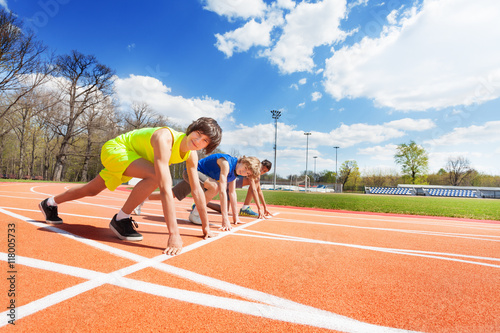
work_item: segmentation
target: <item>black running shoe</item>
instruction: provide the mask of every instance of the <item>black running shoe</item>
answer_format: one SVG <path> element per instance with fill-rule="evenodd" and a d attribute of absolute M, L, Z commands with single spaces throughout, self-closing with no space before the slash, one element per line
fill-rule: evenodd
<path fill-rule="evenodd" d="M 109 225 L 110 229 L 116 234 L 116 236 L 122 240 L 137 241 L 141 241 L 143 238 L 143 236 L 135 231 L 133 224 L 138 228 L 138 224 L 131 218 L 122 219 L 117 221 L 116 218 L 116 213 Z"/>
<path fill-rule="evenodd" d="M 63 220 L 58 216 L 58 210 L 57 206 L 50 206 L 47 204 L 48 198 L 44 200 L 39 204 L 39 208 L 44 215 L 45 217 L 45 222 L 49 224 L 62 224 Z"/>

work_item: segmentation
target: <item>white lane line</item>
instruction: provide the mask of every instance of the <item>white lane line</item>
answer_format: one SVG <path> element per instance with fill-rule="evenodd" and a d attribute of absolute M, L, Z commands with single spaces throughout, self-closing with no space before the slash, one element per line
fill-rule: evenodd
<path fill-rule="evenodd" d="M 350 318 L 325 311 L 313 313 L 308 312 L 301 308 L 289 308 L 272 305 L 256 303 L 169 287 L 124 277 L 124 272 L 117 271 L 109 274 L 49 262 L 32 258 L 17 256 L 17 264 L 55 272 L 89 280 L 47 296 L 17 308 L 20 315 L 18 319 L 28 316 L 41 310 L 81 294 L 104 284 L 110 284 L 148 294 L 190 303 L 276 320 L 298 324 L 349 332 L 408 332 L 401 330 L 365 323 Z M 6 316 L 9 311 L 5 311 L 2 315 Z M 6 253 L 0 253 L 2 255 L 6 258 Z"/>
<path fill-rule="evenodd" d="M 352 225 L 339 224 L 335 223 L 315 222 L 298 220 L 292 220 L 280 218 L 275 221 L 278 221 L 288 223 L 293 223 L 315 225 L 320 225 L 332 227 L 352 228 L 357 229 L 362 229 L 382 231 L 400 232 L 403 233 L 418 234 L 434 236 L 451 237 L 471 239 L 491 241 L 498 242 L 500 241 L 500 235 L 469 234 L 433 231 L 421 230 L 396 229 L 390 228 L 373 227 Z M 498 240 L 494 239 L 489 238 L 498 238 Z"/>
<path fill-rule="evenodd" d="M 500 242 L 500 235 L 467 234 L 433 231 L 419 230 L 397 229 L 390 228 L 370 227 L 350 225 L 340 224 L 334 223 L 316 222 L 296 220 L 292 220 L 277 218 L 274 220 L 287 223 L 292 223 L 316 225 L 321 225 L 331 227 L 349 228 L 382 231 L 398 232 L 410 234 L 415 234 L 433 236 L 448 237 L 470 239 L 484 241 Z M 110 217 L 101 217 L 67 213 L 61 213 L 58 215 L 66 216 L 82 217 L 92 219 L 100 219 L 108 221 Z M 145 225 L 163 227 L 167 228 L 165 224 L 159 224 L 137 221 L 139 225 Z M 34 210 L 12 207 L 2 207 L 11 210 L 17 210 L 35 212 L 39 212 L 39 210 Z M 179 228 L 186 230 L 200 230 L 197 228 L 180 226 Z M 155 214 L 146 214 L 149 216 L 163 217 L 163 215 Z M 178 220 L 188 222 L 186 219 L 178 218 Z M 94 205 L 102 207 L 111 208 L 110 206 Z M 118 209 L 120 208 L 112 207 Z"/>
<path fill-rule="evenodd" d="M 9 212 L 4 209 L 0 208 L 0 212 L 32 224 L 49 229 L 62 235 L 84 243 L 97 248 L 135 261 L 140 262 L 112 273 L 109 273 L 115 277 L 127 275 L 147 267 L 153 267 L 172 274 L 200 283 L 204 285 L 263 303 L 273 307 L 277 305 L 282 306 L 282 310 L 295 311 L 299 308 L 301 312 L 308 314 L 307 318 L 319 315 L 328 317 L 332 316 L 336 318 L 335 322 L 339 322 L 340 318 L 344 318 L 349 322 L 360 323 L 364 326 L 369 324 L 364 323 L 323 310 L 308 306 L 261 292 L 243 287 L 223 281 L 168 265 L 160 262 L 172 257 L 161 255 L 151 259 L 121 250 L 112 247 L 98 242 L 80 237 L 52 226 L 48 226 L 44 223 L 38 223 L 21 215 Z M 59 292 L 57 297 L 50 297 L 46 299 L 52 302 L 60 300 L 61 301 L 75 296 L 75 292 L 81 288 L 85 291 L 100 286 L 86 281 L 81 287 L 76 286 Z M 198 242 L 184 248 L 182 254 L 228 235 L 233 234 L 237 231 L 261 221 L 260 219 L 253 222 L 247 223 L 235 228 L 230 231 L 223 234 L 219 237 L 214 237 L 202 242 Z M 57 303 L 37 302 L 31 311 L 36 308 L 40 311 L 49 306 Z M 347 331 L 357 332 L 358 330 L 352 327 Z M 288 321 L 292 322 L 292 318 L 297 318 L 294 314 Z M 232 310 L 240 312 L 238 307 Z M 375 332 L 378 326 L 373 327 Z M 384 327 L 384 329 L 393 329 Z"/>
<path fill-rule="evenodd" d="M 63 216 L 79 217 L 89 219 L 94 219 L 106 221 L 106 225 L 109 223 L 110 219 L 109 217 L 102 217 L 90 215 L 75 214 L 69 213 L 63 213 L 59 212 L 58 215 Z M 188 226 L 179 225 L 179 229 L 197 231 L 199 231 L 201 227 L 197 226 L 195 227 L 190 221 L 182 218 L 177 218 L 178 221 L 186 222 Z M 135 221 L 140 225 L 144 225 L 162 228 L 167 229 L 167 225 L 163 222 L 153 223 L 149 222 Z M 0 206 L 0 208 L 10 211 L 14 210 L 16 211 L 29 212 L 33 212 L 40 213 L 40 210 L 29 209 L 14 207 L 5 207 Z M 48 226 L 42 221 L 42 217 L 40 220 L 30 220 L 33 222 L 39 222 L 43 225 Z M 216 228 L 212 231 L 218 234 L 222 232 L 217 230 L 217 225 L 213 226 L 213 228 Z M 163 217 L 163 215 L 147 214 L 147 216 L 152 216 Z M 188 225 L 193 225 L 192 228 Z"/>
<path fill-rule="evenodd" d="M 500 223 L 497 224 L 493 223 L 473 221 L 453 220 L 440 220 L 439 217 L 426 216 L 424 217 L 416 215 L 408 217 L 404 220 L 396 217 L 393 218 L 381 216 L 380 218 L 361 217 L 364 215 L 346 212 L 332 212 L 336 215 L 313 214 L 309 213 L 293 212 L 293 216 L 319 217 L 323 218 L 356 220 L 380 222 L 385 222 L 407 224 L 419 224 L 437 226 L 449 226 L 461 228 L 467 228 L 483 230 L 500 230 Z M 370 215 L 370 212 L 366 213 Z"/>
<path fill-rule="evenodd" d="M 445 257 L 450 256 L 489 261 L 500 261 L 500 259 L 487 257 L 470 256 L 466 255 L 447 253 L 420 251 L 405 249 L 400 249 L 377 247 L 324 241 L 298 237 L 267 233 L 250 230 L 244 230 L 245 232 L 258 233 L 264 236 L 259 236 L 243 234 L 236 234 L 235 232 L 261 221 L 262 220 L 257 220 L 247 223 L 235 228 L 229 232 L 220 232 L 217 237 L 210 238 L 201 242 L 197 242 L 183 248 L 183 253 L 185 253 L 231 234 L 238 236 L 242 236 L 283 240 L 320 244 L 348 247 L 390 253 L 438 259 L 466 263 L 499 268 L 500 266 L 497 265 L 467 260 L 456 259 Z M 122 250 L 88 239 L 72 234 L 66 231 L 46 224 L 42 222 L 35 221 L 14 213 L 11 213 L 0 207 L 0 212 L 7 214 L 30 223 L 78 240 L 86 244 L 125 258 L 135 261 L 142 261 L 144 258 Z M 191 227 L 186 229 L 194 230 Z M 130 255 L 137 257 L 128 257 Z"/>
<path fill-rule="evenodd" d="M 500 265 L 496 265 L 468 260 L 464 260 L 445 257 L 446 256 L 450 256 L 459 257 L 489 261 L 500 261 L 498 258 L 485 257 L 473 256 L 449 253 L 429 252 L 412 250 L 388 248 L 341 243 L 318 240 L 296 237 L 285 236 L 274 234 L 269 236 L 238 233 L 237 236 L 260 238 L 264 238 L 276 240 L 302 242 L 306 243 L 321 244 L 339 246 L 380 252 L 415 256 L 438 259 L 449 261 L 459 262 L 491 267 L 500 268 Z M 249 230 L 244 230 L 247 232 L 253 232 Z"/>

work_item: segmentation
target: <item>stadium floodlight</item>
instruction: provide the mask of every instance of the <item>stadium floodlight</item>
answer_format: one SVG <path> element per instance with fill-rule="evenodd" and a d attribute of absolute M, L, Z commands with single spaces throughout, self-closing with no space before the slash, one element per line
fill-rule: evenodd
<path fill-rule="evenodd" d="M 338 146 L 336 146 L 332 147 L 336 149 L 336 162 L 335 183 L 334 190 L 336 190 L 337 181 L 338 177 L 337 168 L 337 152 L 340 147 Z"/>
<path fill-rule="evenodd" d="M 308 161 L 308 139 L 311 134 L 311 132 L 305 132 L 304 135 L 306 135 L 307 140 L 306 147 L 306 164 L 305 181 L 305 191 L 307 192 L 308 187 L 307 183 Z"/>
<path fill-rule="evenodd" d="M 314 180 L 316 183 L 316 160 L 318 156 L 313 156 L 314 160 Z"/>
<path fill-rule="evenodd" d="M 276 190 L 276 166 L 277 146 L 277 121 L 280 117 L 281 115 L 281 111 L 273 110 L 271 110 L 272 117 L 275 121 L 275 134 L 274 153 L 274 170 L 273 189 Z"/>

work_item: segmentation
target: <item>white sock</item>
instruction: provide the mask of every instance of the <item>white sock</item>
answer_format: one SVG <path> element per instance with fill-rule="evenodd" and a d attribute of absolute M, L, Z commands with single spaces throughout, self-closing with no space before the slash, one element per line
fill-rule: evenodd
<path fill-rule="evenodd" d="M 57 204 L 54 199 L 54 197 L 50 197 L 47 202 L 47 205 L 50 206 L 57 206 Z"/>
<path fill-rule="evenodd" d="M 249 205 L 243 205 L 242 208 L 244 210 L 250 207 Z"/>
<path fill-rule="evenodd" d="M 130 214 L 127 214 L 125 213 L 121 210 L 120 210 L 117 215 L 116 220 L 118 221 L 124 219 L 130 218 Z"/>

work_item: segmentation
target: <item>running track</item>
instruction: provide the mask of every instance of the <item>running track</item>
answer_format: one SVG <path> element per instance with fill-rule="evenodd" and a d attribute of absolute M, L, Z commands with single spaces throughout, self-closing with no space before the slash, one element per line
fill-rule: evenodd
<path fill-rule="evenodd" d="M 0 183 L 0 244 L 2 275 L 0 331 L 5 332 L 368 332 L 500 332 L 500 223 L 496 221 L 474 221 L 459 219 L 444 219 L 271 207 L 274 217 L 267 220 L 241 219 L 247 223 L 209 240 L 202 240 L 200 227 L 190 224 L 187 220 L 192 200 L 177 202 L 177 217 L 184 243 L 183 254 L 171 257 L 162 254 L 167 238 L 160 202 L 146 202 L 142 215 L 135 218 L 144 237 L 142 242 L 124 242 L 117 239 L 108 227 L 110 218 L 117 212 L 128 195 L 126 191 L 104 191 L 99 196 L 63 204 L 58 210 L 65 223 L 56 227 L 44 224 L 37 204 L 46 197 L 62 191 L 71 184 Z M 8 264 L 8 229 L 13 223 L 15 231 L 15 263 L 12 269 Z M 15 326 L 8 323 L 10 310 L 6 307 L 15 300 Z M 220 226 L 220 214 L 209 214 L 211 222 Z M 14 286 L 8 279 L 13 268 L 15 277 Z M 15 290 L 15 298 L 8 295 L 9 286 Z"/>

